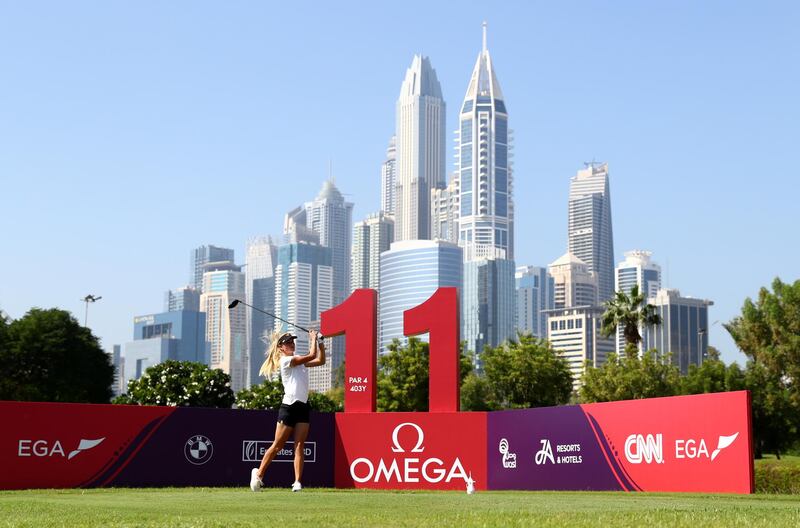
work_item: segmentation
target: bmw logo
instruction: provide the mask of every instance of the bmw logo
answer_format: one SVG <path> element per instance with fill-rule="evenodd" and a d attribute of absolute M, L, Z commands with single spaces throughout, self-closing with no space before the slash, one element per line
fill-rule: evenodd
<path fill-rule="evenodd" d="M 202 465 L 209 461 L 213 455 L 213 445 L 207 437 L 202 435 L 195 435 L 188 439 L 184 446 L 184 453 L 187 460 L 194 465 Z"/>

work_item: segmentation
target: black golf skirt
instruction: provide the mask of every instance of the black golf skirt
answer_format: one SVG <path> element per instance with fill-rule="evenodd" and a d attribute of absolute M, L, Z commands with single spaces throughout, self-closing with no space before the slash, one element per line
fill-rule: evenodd
<path fill-rule="evenodd" d="M 296 401 L 290 405 L 286 404 L 281 404 L 278 413 L 278 422 L 290 427 L 294 427 L 298 423 L 310 423 L 310 408 L 307 402 Z"/>

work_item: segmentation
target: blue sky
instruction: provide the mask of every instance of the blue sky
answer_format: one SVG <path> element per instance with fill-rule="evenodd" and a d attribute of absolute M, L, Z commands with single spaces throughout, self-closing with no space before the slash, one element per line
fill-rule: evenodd
<path fill-rule="evenodd" d="M 189 281 L 189 250 L 204 243 L 233 247 L 241 261 L 246 239 L 257 234 L 280 234 L 284 212 L 316 195 L 331 163 L 338 187 L 355 203 L 355 221 L 379 208 L 379 170 L 394 123 L 394 106 L 405 71 L 415 52 L 430 56 L 446 98 L 449 139 L 481 42 L 481 20 L 489 21 L 488 41 L 515 133 L 515 187 L 517 264 L 547 265 L 565 252 L 568 184 L 577 169 L 592 158 L 609 162 L 616 261 L 629 249 L 648 249 L 664 271 L 664 282 L 688 295 L 714 300 L 710 320 L 726 321 L 737 314 L 743 301 L 776 277 L 798 280 L 797 180 L 791 168 L 800 138 L 800 41 L 796 37 L 800 8 L 793 2 L 472 2 L 336 3 L 196 2 L 0 2 L 0 200 L 4 227 L 0 263 L 0 309 L 17 318 L 33 306 L 65 308 L 83 318 L 82 297 L 91 292 L 104 298 L 90 308 L 89 324 L 106 346 L 131 340 L 133 315 L 161 311 L 164 291 Z M 743 360 L 720 323 L 711 328 L 711 340 L 727 360 Z"/>

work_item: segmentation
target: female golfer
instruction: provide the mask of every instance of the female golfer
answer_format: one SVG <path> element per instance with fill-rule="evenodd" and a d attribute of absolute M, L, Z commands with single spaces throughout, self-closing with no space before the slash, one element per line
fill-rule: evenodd
<path fill-rule="evenodd" d="M 307 368 L 319 366 L 325 364 L 325 347 L 316 330 L 310 330 L 309 335 L 310 354 L 302 356 L 294 354 L 296 337 L 290 333 L 274 333 L 267 358 L 260 370 L 260 374 L 268 377 L 279 369 L 284 389 L 284 397 L 279 409 L 274 442 L 264 455 L 259 468 L 252 468 L 250 486 L 252 491 L 259 491 L 263 486 L 262 479 L 269 465 L 294 431 L 294 467 L 295 479 L 291 491 L 296 492 L 302 489 L 301 481 L 304 459 L 304 444 L 309 432 L 308 379 Z"/>

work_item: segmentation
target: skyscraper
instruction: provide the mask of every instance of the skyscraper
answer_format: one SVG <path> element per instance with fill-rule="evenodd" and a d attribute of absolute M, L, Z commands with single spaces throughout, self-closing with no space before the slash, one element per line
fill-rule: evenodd
<path fill-rule="evenodd" d="M 275 291 L 274 312 L 276 316 L 306 328 L 319 327 L 320 313 L 333 307 L 333 283 L 334 271 L 331 265 L 332 248 L 305 242 L 298 242 L 279 246 L 277 252 L 277 264 L 275 268 Z M 309 373 L 309 389 L 323 393 L 331 388 L 334 374 L 343 360 L 342 354 L 332 350 L 325 365 L 311 369 Z M 299 355 L 307 353 L 309 345 L 308 334 L 290 327 L 278 319 L 274 319 L 274 329 L 281 331 L 291 331 L 297 335 L 296 351 Z"/>
<path fill-rule="evenodd" d="M 353 204 L 346 201 L 332 180 L 326 180 L 323 184 L 321 191 L 314 200 L 305 204 L 306 218 L 306 225 L 310 230 L 319 235 L 319 244 L 331 248 L 331 265 L 333 269 L 333 305 L 339 305 L 350 293 L 350 270 L 351 248 L 352 218 Z"/>
<path fill-rule="evenodd" d="M 230 261 L 222 262 L 210 262 L 204 266 L 203 283 L 203 291 L 200 301 L 200 310 L 206 314 L 206 339 L 210 344 L 210 368 L 218 368 L 231 375 L 231 388 L 236 392 L 247 387 L 247 373 L 248 367 L 246 313 L 244 309 L 228 309 L 232 299 L 245 299 L 245 278 L 241 268 Z"/>
<path fill-rule="evenodd" d="M 174 289 L 166 292 L 165 296 L 164 311 L 179 311 L 183 310 L 190 311 L 199 311 L 199 306 L 200 292 L 189 285 L 183 287 Z"/>
<path fill-rule="evenodd" d="M 673 289 L 660 289 L 655 296 L 648 299 L 649 303 L 654 305 L 662 320 L 660 325 L 646 327 L 642 333 L 644 350 L 656 349 L 663 356 L 670 355 L 673 364 L 679 367 L 682 374 L 687 374 L 689 365 L 700 365 L 708 357 L 709 307 L 714 303 L 709 300 L 681 296 L 680 291 Z"/>
<path fill-rule="evenodd" d="M 453 177 L 446 187 L 433 189 L 431 193 L 431 239 L 436 240 L 443 240 L 454 243 L 458 243 L 458 221 L 460 197 L 459 181 L 457 177 Z"/>
<path fill-rule="evenodd" d="M 569 252 L 564 255 L 549 265 L 548 271 L 554 282 L 554 299 L 553 304 L 555 309 L 559 309 L 586 306 L 598 306 L 598 289 L 596 273 L 589 271 L 587 264 L 573 254 Z"/>
<path fill-rule="evenodd" d="M 518 266 L 515 273 L 516 299 L 516 330 L 523 332 L 527 332 L 539 338 L 547 338 L 547 315 L 542 311 L 554 308 L 554 281 L 546 268 L 531 266 Z"/>
<path fill-rule="evenodd" d="M 614 291 L 614 252 L 608 167 L 607 163 L 597 163 L 591 162 L 571 179 L 568 210 L 568 251 L 586 263 L 589 270 L 597 273 L 599 300 L 602 303 L 612 298 Z"/>
<path fill-rule="evenodd" d="M 659 265 L 651 261 L 652 252 L 637 250 L 624 252 L 625 260 L 617 265 L 615 272 L 615 291 L 622 291 L 628 295 L 634 285 L 638 285 L 640 293 L 644 296 L 645 300 L 656 295 L 661 286 L 661 269 Z M 619 355 L 624 352 L 626 344 L 623 331 L 620 327 L 617 332 L 616 345 L 616 351 Z M 640 352 L 643 345 L 640 343 Z"/>
<path fill-rule="evenodd" d="M 397 172 L 396 179 L 395 240 L 430 239 L 430 193 L 433 188 L 445 185 L 445 133 L 446 111 L 441 89 L 436 73 L 427 57 L 415 55 L 406 73 L 396 105 L 396 142 Z"/>
<path fill-rule="evenodd" d="M 502 92 L 496 77 L 491 58 L 486 47 L 486 28 L 484 23 L 483 48 L 477 59 L 459 115 L 460 126 L 457 135 L 456 157 L 460 191 L 459 243 L 464 249 L 464 260 L 473 260 L 479 258 L 502 258 L 514 260 L 512 169 L 509 159 L 509 149 L 510 143 L 507 112 Z"/>
<path fill-rule="evenodd" d="M 403 330 L 403 312 L 423 303 L 440 287 L 456 287 L 460 289 L 462 281 L 462 251 L 457 245 L 442 241 L 417 240 L 394 242 L 389 250 L 380 255 L 380 265 L 379 330 L 380 353 L 387 353 L 387 347 L 394 339 L 398 339 L 403 343 L 407 342 Z M 427 341 L 427 334 L 420 338 Z"/>
<path fill-rule="evenodd" d="M 392 135 L 387 150 L 386 159 L 381 167 L 381 211 L 386 215 L 391 216 L 395 215 L 397 204 L 396 186 L 397 180 L 396 136 Z"/>
<path fill-rule="evenodd" d="M 460 212 L 458 222 L 459 230 L 458 241 L 464 252 L 464 286 L 462 298 L 462 338 L 467 341 L 467 348 L 479 356 L 484 345 L 497 346 L 504 340 L 514 337 L 514 246 L 512 169 L 509 152 L 510 140 L 507 110 L 486 43 L 486 23 L 483 24 L 483 47 L 477 58 L 460 112 L 457 139 L 456 157 Z"/>
<path fill-rule="evenodd" d="M 127 392 L 127 387 L 123 387 L 124 380 L 123 361 L 121 349 L 122 349 L 121 345 L 112 345 L 112 349 L 106 352 L 108 353 L 110 362 L 114 368 L 114 375 L 113 382 L 111 387 L 112 391 L 112 397 L 116 397 L 123 393 Z"/>
<path fill-rule="evenodd" d="M 478 259 L 464 262 L 463 267 L 464 281 L 462 299 L 462 338 L 466 343 L 467 350 L 474 352 L 473 362 L 476 369 L 482 370 L 482 363 L 480 356 L 485 346 L 497 346 L 507 340 L 515 337 L 515 295 L 514 262 L 506 259 Z"/>
<path fill-rule="evenodd" d="M 393 218 L 382 213 L 377 213 L 369 216 L 364 220 L 355 224 L 353 234 L 353 245 L 351 263 L 351 291 L 360 288 L 367 288 L 378 289 L 380 284 L 380 256 L 382 252 L 388 251 L 393 240 L 394 224 Z"/>
<path fill-rule="evenodd" d="M 277 248 L 270 237 L 257 237 L 248 241 L 246 246 L 245 269 L 245 285 L 247 302 L 257 309 L 242 307 L 246 312 L 248 363 L 248 386 L 257 385 L 265 380 L 259 373 L 260 367 L 265 357 L 266 348 L 268 344 L 264 339 L 265 335 L 270 333 L 274 325 L 273 318 L 255 309 L 274 313 L 275 287 L 274 269 L 276 264 Z"/>
<path fill-rule="evenodd" d="M 202 293 L 204 265 L 210 262 L 234 261 L 234 250 L 232 249 L 219 247 L 212 245 L 202 246 L 192 250 L 191 265 L 190 286 L 201 293 Z"/>

